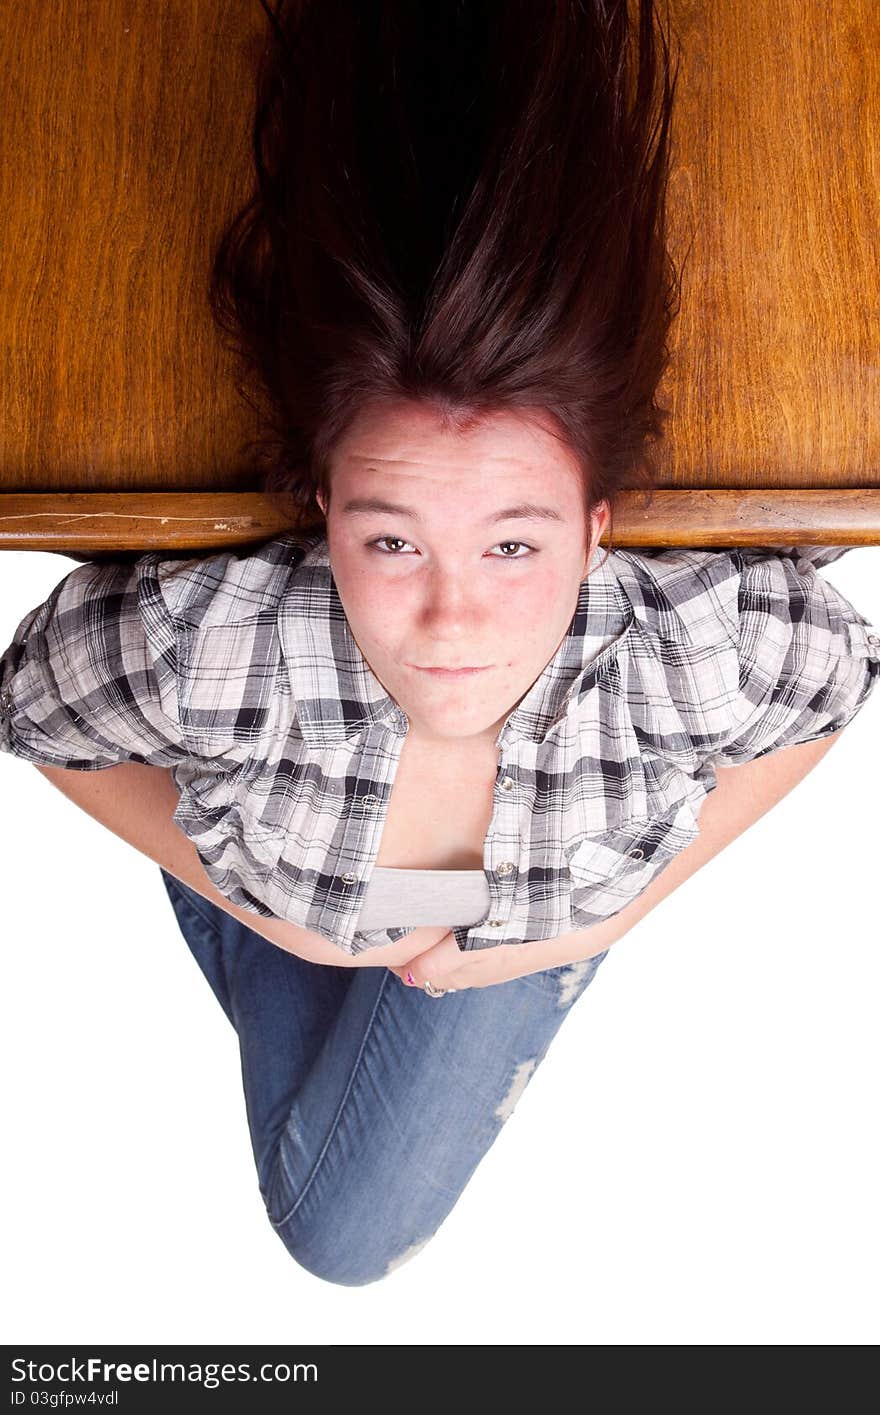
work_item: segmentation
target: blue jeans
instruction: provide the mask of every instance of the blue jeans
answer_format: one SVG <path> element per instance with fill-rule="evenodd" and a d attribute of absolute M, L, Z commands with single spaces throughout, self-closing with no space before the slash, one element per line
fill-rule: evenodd
<path fill-rule="evenodd" d="M 327 1281 L 356 1287 L 380 1279 L 423 1248 L 453 1207 L 475 1169 L 497 1137 L 571 1007 L 590 982 L 607 950 L 584 962 L 565 965 L 485 988 L 466 989 L 437 999 L 406 985 L 386 967 L 351 968 L 310 963 L 277 947 L 162 869 L 161 873 L 184 938 L 238 1035 L 246 1109 L 261 1194 L 272 1226 L 298 1264 Z"/>

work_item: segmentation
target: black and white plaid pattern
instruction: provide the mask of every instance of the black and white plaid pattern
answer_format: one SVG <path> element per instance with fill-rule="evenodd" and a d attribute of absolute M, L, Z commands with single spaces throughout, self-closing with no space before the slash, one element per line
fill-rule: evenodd
<path fill-rule="evenodd" d="M 247 550 L 180 560 L 149 552 L 132 564 L 82 563 L 22 622 L 0 661 L 0 749 L 37 763 L 90 771 L 128 760 L 168 767 L 181 794 L 174 820 L 196 846 L 209 877 L 224 895 L 245 909 L 317 931 L 351 955 L 403 936 L 409 928 L 358 931 L 358 913 L 377 853 L 408 720 L 368 667 L 350 633 L 329 565 L 326 538 L 292 533 Z M 501 730 L 494 812 L 483 850 L 491 903 L 484 921 L 454 930 L 462 950 L 547 938 L 588 926 L 620 911 L 698 834 L 699 805 L 716 784 L 715 766 L 739 763 L 836 731 L 860 710 L 880 676 L 880 633 L 817 571 L 848 548 L 616 550 L 607 560 L 597 549 L 566 638 Z"/>

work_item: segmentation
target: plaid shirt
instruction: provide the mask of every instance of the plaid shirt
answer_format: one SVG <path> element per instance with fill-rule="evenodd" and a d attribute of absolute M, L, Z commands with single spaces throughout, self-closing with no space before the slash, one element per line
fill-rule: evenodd
<path fill-rule="evenodd" d="M 329 566 L 326 537 L 292 532 L 248 550 L 180 560 L 150 552 L 127 564 L 82 563 L 21 623 L 0 661 L 0 749 L 32 762 L 88 771 L 130 761 L 169 767 L 181 796 L 173 820 L 194 843 L 210 880 L 234 903 L 259 915 L 279 917 L 325 936 L 350 955 L 404 936 L 410 928 L 357 930 L 358 912 L 374 866 L 408 721 L 368 667 L 351 635 Z M 565 639 L 500 731 L 495 803 L 483 853 L 491 904 L 483 921 L 453 931 L 462 950 L 547 938 L 591 925 L 620 911 L 698 834 L 697 812 L 716 782 L 715 766 L 741 763 L 837 731 L 864 705 L 880 674 L 880 633 L 817 571 L 848 548 L 670 549 L 607 552 L 598 547 Z"/>

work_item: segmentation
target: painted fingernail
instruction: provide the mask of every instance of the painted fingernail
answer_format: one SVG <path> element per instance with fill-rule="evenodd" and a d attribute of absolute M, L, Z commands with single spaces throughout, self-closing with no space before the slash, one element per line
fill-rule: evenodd
<path fill-rule="evenodd" d="M 410 970 L 407 970 L 406 979 L 407 983 L 412 986 L 415 986 L 415 980 Z"/>

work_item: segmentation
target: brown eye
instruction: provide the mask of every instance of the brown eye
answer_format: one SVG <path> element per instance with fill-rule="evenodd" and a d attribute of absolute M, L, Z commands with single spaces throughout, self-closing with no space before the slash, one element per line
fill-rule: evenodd
<path fill-rule="evenodd" d="M 383 542 L 395 542 L 399 545 L 406 545 L 410 544 L 402 538 L 390 535 L 385 535 L 376 538 L 368 543 L 369 548 L 379 550 L 379 553 L 391 556 L 397 554 L 397 552 L 381 548 Z"/>
<path fill-rule="evenodd" d="M 533 547 L 523 542 L 513 541 L 507 541 L 499 543 L 499 547 L 503 550 L 510 547 L 515 547 L 526 551 L 528 555 L 514 554 L 503 554 L 495 558 L 520 559 L 527 558 L 535 551 Z"/>

